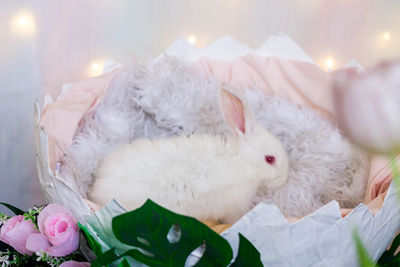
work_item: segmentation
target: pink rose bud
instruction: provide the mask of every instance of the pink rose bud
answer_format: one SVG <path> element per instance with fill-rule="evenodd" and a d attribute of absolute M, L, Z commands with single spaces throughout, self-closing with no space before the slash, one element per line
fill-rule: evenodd
<path fill-rule="evenodd" d="M 337 118 L 339 125 L 349 137 L 359 144 L 376 152 L 387 153 L 395 153 L 400 151 L 400 62 L 395 62 L 380 65 L 369 73 L 359 72 L 353 69 L 341 72 L 339 72 L 335 78 L 334 96 Z"/>
<path fill-rule="evenodd" d="M 60 257 L 66 256 L 74 252 L 78 248 L 79 242 L 79 229 L 76 220 L 70 215 L 70 211 L 64 206 L 57 204 L 48 204 L 40 213 L 38 217 L 38 224 L 40 233 L 32 234 L 28 237 L 26 246 L 29 250 L 36 251 L 42 250 L 51 256 Z"/>
<path fill-rule="evenodd" d="M 31 255 L 32 251 L 27 249 L 26 246 L 27 238 L 32 234 L 38 232 L 35 227 L 31 220 L 24 220 L 24 216 L 20 215 L 11 218 L 6 221 L 1 228 L 0 235 L 0 240 L 14 248 L 17 251 L 22 254 L 26 254 Z"/>
<path fill-rule="evenodd" d="M 67 261 L 62 263 L 59 267 L 89 267 L 90 265 L 90 263 L 88 262 L 79 262 L 71 260 L 72 261 Z"/>

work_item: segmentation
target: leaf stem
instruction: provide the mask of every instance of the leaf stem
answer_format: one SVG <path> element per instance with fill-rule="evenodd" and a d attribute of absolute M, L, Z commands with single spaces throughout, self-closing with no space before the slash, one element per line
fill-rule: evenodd
<path fill-rule="evenodd" d="M 399 169 L 397 163 L 397 155 L 392 155 L 391 158 L 390 163 L 392 171 L 393 177 L 393 181 L 396 188 L 396 193 L 398 201 L 400 202 L 400 174 Z"/>

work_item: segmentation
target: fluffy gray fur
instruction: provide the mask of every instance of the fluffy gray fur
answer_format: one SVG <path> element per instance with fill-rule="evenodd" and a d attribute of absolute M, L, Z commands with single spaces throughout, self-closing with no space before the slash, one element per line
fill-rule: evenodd
<path fill-rule="evenodd" d="M 222 118 L 217 101 L 218 83 L 214 78 L 206 75 L 177 59 L 170 57 L 163 57 L 146 65 L 136 65 L 123 72 L 113 81 L 104 98 L 94 111 L 85 116 L 71 146 L 62 159 L 60 174 L 64 179 L 75 181 L 73 185 L 85 197 L 93 179 L 93 174 L 101 159 L 113 150 L 140 137 L 157 138 L 196 133 L 217 134 L 230 134 Z M 334 199 L 338 200 L 342 207 L 350 208 L 355 206 L 363 200 L 367 182 L 368 156 L 353 145 L 340 134 L 339 130 L 321 118 L 312 110 L 279 98 L 268 96 L 254 89 L 247 91 L 247 97 L 259 122 L 282 142 L 288 154 L 289 160 L 289 180 L 282 188 L 271 191 L 261 187 L 254 203 L 265 200 L 274 202 L 286 216 L 302 217 Z"/>

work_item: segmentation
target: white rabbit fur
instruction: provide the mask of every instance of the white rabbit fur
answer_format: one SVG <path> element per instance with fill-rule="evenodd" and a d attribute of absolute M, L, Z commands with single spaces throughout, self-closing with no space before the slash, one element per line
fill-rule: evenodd
<path fill-rule="evenodd" d="M 89 192 L 89 198 L 99 204 L 104 205 L 114 198 L 120 202 L 123 206 L 131 210 L 138 208 L 149 198 L 175 212 L 194 217 L 201 220 L 211 219 L 228 223 L 233 223 L 250 210 L 252 202 L 261 186 L 272 190 L 282 185 L 287 181 L 288 169 L 288 161 L 286 153 L 280 141 L 257 123 L 246 101 L 237 90 L 225 88 L 220 91 L 221 105 L 221 111 L 234 134 L 230 139 L 215 135 L 194 135 L 152 140 L 148 139 L 139 139 L 114 151 L 102 160 L 96 173 L 94 183 Z M 266 157 L 270 158 L 274 162 L 267 163 Z"/>
<path fill-rule="evenodd" d="M 111 84 L 106 95 L 94 111 L 86 115 L 81 122 L 73 143 L 62 160 L 60 175 L 79 191 L 83 196 L 87 196 L 88 188 L 93 181 L 94 173 L 101 159 L 120 146 L 142 137 L 155 138 L 168 137 L 195 133 L 230 134 L 219 111 L 217 99 L 217 82 L 212 76 L 205 74 L 175 58 L 163 56 L 160 60 L 134 66 L 121 73 Z M 281 187 L 273 190 L 265 189 L 259 191 L 254 203 L 261 201 L 271 201 L 277 205 L 286 216 L 305 216 L 333 199 L 337 199 L 342 207 L 353 208 L 363 200 L 368 174 L 368 156 L 343 137 L 335 126 L 319 117 L 315 112 L 306 107 L 301 107 L 284 99 L 268 96 L 252 87 L 246 94 L 258 122 L 278 138 L 284 146 L 289 158 L 289 174 L 287 183 Z"/>

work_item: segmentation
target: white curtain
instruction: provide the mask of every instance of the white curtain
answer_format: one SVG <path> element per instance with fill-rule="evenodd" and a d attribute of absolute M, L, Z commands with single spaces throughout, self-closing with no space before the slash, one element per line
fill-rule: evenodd
<path fill-rule="evenodd" d="M 329 57 L 334 59 L 336 68 L 344 66 L 352 57 L 367 67 L 383 59 L 395 59 L 400 53 L 398 46 L 400 38 L 399 23 L 400 0 L 337 0 L 333 1 L 311 0 L 33 0 L 29 1 L 11 0 L 2 0 L 0 9 L 0 201 L 7 201 L 24 208 L 43 202 L 37 181 L 34 159 L 33 140 L 33 102 L 36 97 L 42 99 L 45 91 L 55 98 L 59 94 L 63 83 L 76 81 L 89 77 L 92 63 L 101 62 L 107 57 L 130 63 L 134 60 L 145 60 L 157 55 L 176 39 L 194 34 L 200 48 L 227 34 L 255 49 L 273 32 L 283 32 L 292 37 L 320 65 Z M 35 24 L 32 32 L 21 37 L 11 24 L 20 15 L 29 17 L 27 21 L 20 21 L 23 27 L 27 23 Z M 390 33 L 389 41 L 383 39 L 384 32 Z"/>

